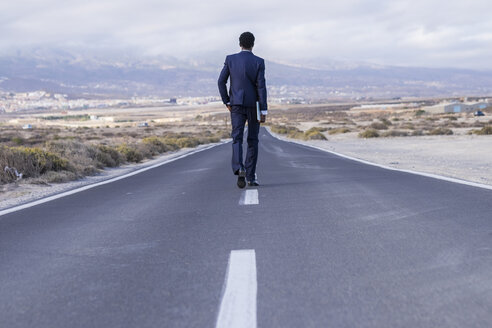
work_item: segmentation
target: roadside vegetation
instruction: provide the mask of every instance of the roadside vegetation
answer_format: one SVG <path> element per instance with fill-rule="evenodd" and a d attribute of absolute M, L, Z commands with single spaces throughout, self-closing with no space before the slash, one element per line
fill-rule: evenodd
<path fill-rule="evenodd" d="M 358 136 L 361 138 L 376 138 L 380 136 L 380 135 L 376 129 L 367 129 L 361 132 L 360 132 Z"/>
<path fill-rule="evenodd" d="M 283 125 L 269 125 L 272 132 L 285 135 L 288 137 L 297 139 L 308 140 L 327 140 L 327 139 L 322 132 L 326 131 L 328 129 L 314 127 L 304 132 L 293 126 Z"/>
<path fill-rule="evenodd" d="M 352 111 L 349 106 L 334 105 L 332 106 L 306 107 L 291 108 L 287 110 L 272 111 L 269 120 L 272 132 L 282 134 L 292 138 L 307 140 L 317 139 L 324 140 L 330 135 L 341 139 L 345 133 L 350 137 L 369 138 L 385 138 L 419 136 L 444 136 L 469 134 L 482 135 L 492 135 L 492 120 L 474 117 L 472 113 L 433 113 L 420 109 L 405 109 L 396 111 L 380 110 Z M 492 114 L 492 110 L 484 110 L 488 115 Z M 307 131 L 302 126 L 311 126 Z"/>
<path fill-rule="evenodd" d="M 484 135 L 492 135 L 492 125 L 491 125 L 481 128 L 483 129 L 473 130 L 469 131 L 469 134 Z"/>
<path fill-rule="evenodd" d="M 170 132 L 166 126 L 160 126 L 149 128 L 100 128 L 42 128 L 24 131 L 16 127 L 11 127 L 3 125 L 0 129 L 0 184 L 6 184 L 21 180 L 33 183 L 42 183 L 64 182 L 95 174 L 104 168 L 117 166 L 128 163 L 138 163 L 164 153 L 190 147 L 195 147 L 202 144 L 213 143 L 229 137 L 229 132 L 224 129 L 203 129 L 197 132 Z"/>

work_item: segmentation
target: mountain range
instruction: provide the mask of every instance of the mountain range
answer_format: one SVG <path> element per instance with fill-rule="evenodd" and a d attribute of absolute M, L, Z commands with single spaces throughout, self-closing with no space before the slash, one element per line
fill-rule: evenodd
<path fill-rule="evenodd" d="M 0 90 L 12 92 L 23 92 L 39 90 L 76 96 L 85 95 L 101 95 L 110 97 L 149 96 L 174 97 L 193 96 L 218 96 L 216 81 L 224 59 L 216 56 L 208 60 L 192 58 L 183 59 L 167 56 L 140 56 L 126 53 L 108 56 L 96 56 L 91 54 L 52 49 L 35 49 L 0 55 Z M 298 97 L 316 99 L 371 97 L 378 98 L 409 97 L 437 97 L 473 95 L 492 95 L 492 72 L 447 68 L 402 67 L 392 66 L 337 62 L 322 59 L 316 62 L 284 62 L 266 61 L 266 75 L 270 97 Z"/>

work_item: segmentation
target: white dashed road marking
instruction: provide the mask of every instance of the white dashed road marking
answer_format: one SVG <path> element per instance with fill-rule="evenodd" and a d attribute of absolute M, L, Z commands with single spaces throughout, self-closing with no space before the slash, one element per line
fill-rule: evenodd
<path fill-rule="evenodd" d="M 248 189 L 243 192 L 239 201 L 239 205 L 257 205 L 259 204 L 258 191 L 257 189 Z"/>
<path fill-rule="evenodd" d="M 257 308 L 257 279 L 255 250 L 233 250 L 230 254 L 229 262 L 224 290 L 217 320 L 216 328 L 256 328 L 257 324 L 257 318 L 256 314 Z"/>

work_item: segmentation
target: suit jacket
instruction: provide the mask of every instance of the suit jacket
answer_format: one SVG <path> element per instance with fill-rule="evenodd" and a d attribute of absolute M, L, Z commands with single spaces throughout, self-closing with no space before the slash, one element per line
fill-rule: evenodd
<path fill-rule="evenodd" d="M 259 101 L 261 111 L 267 111 L 267 97 L 265 77 L 265 64 L 263 59 L 255 55 L 249 51 L 241 51 L 239 53 L 227 56 L 218 80 L 218 86 L 221 97 L 224 104 L 230 103 L 230 105 L 240 105 L 246 107 L 256 107 L 256 101 Z M 226 83 L 230 76 L 230 86 L 228 93 Z"/>

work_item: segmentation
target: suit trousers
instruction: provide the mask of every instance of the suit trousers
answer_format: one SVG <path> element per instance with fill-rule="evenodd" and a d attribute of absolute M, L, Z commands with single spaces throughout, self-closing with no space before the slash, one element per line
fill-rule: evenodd
<path fill-rule="evenodd" d="M 231 115 L 232 131 L 231 136 L 233 140 L 232 145 L 232 169 L 235 173 L 240 167 L 244 167 L 246 170 L 246 177 L 249 182 L 255 179 L 256 167 L 258 155 L 258 144 L 259 140 L 258 137 L 260 125 L 256 116 L 256 108 L 233 105 L 231 111 Z M 244 129 L 246 121 L 248 122 L 247 150 L 246 157 L 243 166 L 243 139 Z"/>

